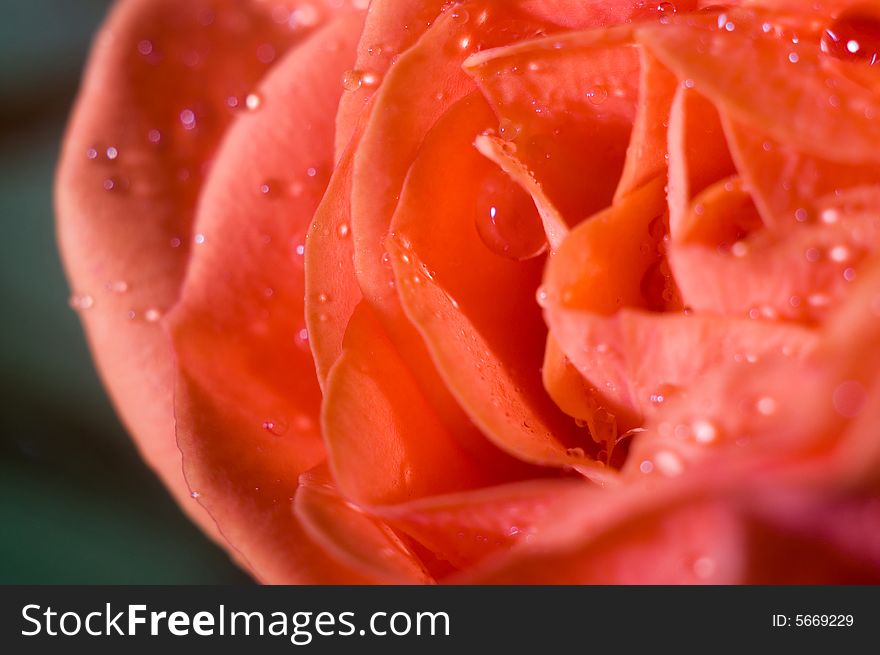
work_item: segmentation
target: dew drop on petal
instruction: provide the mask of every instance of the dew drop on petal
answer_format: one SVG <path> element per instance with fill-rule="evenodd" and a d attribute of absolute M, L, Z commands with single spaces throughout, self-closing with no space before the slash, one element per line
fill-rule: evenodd
<path fill-rule="evenodd" d="M 832 403 L 834 408 L 837 413 L 846 418 L 852 418 L 858 415 L 861 411 L 865 403 L 867 396 L 864 386 L 860 382 L 853 380 L 849 380 L 843 382 L 836 387 L 832 396 Z"/>
<path fill-rule="evenodd" d="M 124 280 L 112 280 L 107 283 L 107 289 L 114 293 L 122 294 L 127 292 L 129 288 L 128 283 Z"/>
<path fill-rule="evenodd" d="M 539 255 L 545 251 L 547 243 L 543 225 L 531 198 L 523 189 L 501 170 L 494 170 L 483 180 L 475 205 L 475 223 L 478 234 L 483 242 L 494 254 L 513 260 L 526 260 Z"/>
<path fill-rule="evenodd" d="M 845 61 L 861 61 L 871 65 L 875 64 L 880 56 L 880 10 L 868 3 L 861 3 L 848 8 L 829 24 L 822 34 L 820 44 L 821 50 L 827 54 Z"/>
<path fill-rule="evenodd" d="M 251 93 L 246 96 L 245 101 L 245 105 L 248 110 L 255 111 L 261 106 L 262 102 L 262 98 L 259 94 L 255 93 Z"/>
<path fill-rule="evenodd" d="M 717 438 L 717 429 L 712 423 L 704 419 L 693 420 L 691 426 L 691 430 L 695 441 L 702 444 L 708 444 L 714 442 Z"/>
<path fill-rule="evenodd" d="M 201 494 L 197 491 L 192 491 L 190 495 L 193 499 L 197 499 L 200 498 Z"/>
<path fill-rule="evenodd" d="M 281 436 L 286 433 L 289 427 L 288 423 L 282 419 L 278 419 L 272 418 L 273 419 L 268 419 L 262 422 L 262 429 L 276 436 Z"/>
<path fill-rule="evenodd" d="M 606 100 L 608 96 L 608 91 L 606 87 L 601 85 L 597 85 L 588 90 L 585 95 L 590 103 L 597 106 L 603 104 Z"/>
<path fill-rule="evenodd" d="M 189 130 L 193 130 L 196 126 L 197 121 L 196 116 L 192 109 L 186 109 L 180 111 L 179 118 L 181 123 L 184 129 Z"/>
<path fill-rule="evenodd" d="M 154 323 L 158 321 L 161 317 L 161 313 L 158 309 L 154 308 L 149 308 L 144 311 L 144 319 L 148 322 Z"/>
<path fill-rule="evenodd" d="M 79 295 L 75 294 L 70 297 L 69 302 L 70 307 L 76 310 L 89 310 L 94 304 L 94 300 L 92 296 L 87 294 Z"/>

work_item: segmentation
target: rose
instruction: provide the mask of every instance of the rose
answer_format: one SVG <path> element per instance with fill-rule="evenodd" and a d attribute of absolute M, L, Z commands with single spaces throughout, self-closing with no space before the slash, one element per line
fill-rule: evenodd
<path fill-rule="evenodd" d="M 96 361 L 120 413 L 148 459 L 193 518 L 255 576 L 266 582 L 863 582 L 877 579 L 876 412 L 877 223 L 875 15 L 848 2 L 663 3 L 550 0 L 451 3 L 406 0 L 313 3 L 124 1 L 99 36 L 65 144 L 58 180 L 59 240 Z"/>

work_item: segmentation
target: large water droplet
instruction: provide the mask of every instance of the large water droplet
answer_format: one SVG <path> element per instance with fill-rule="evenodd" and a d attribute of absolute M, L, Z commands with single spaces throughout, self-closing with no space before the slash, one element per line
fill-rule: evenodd
<path fill-rule="evenodd" d="M 529 259 L 543 253 L 547 246 L 546 236 L 538 213 L 530 196 L 501 170 L 496 170 L 485 178 L 480 188 L 475 207 L 475 225 L 481 240 L 493 253 L 509 259 L 518 260 Z"/>
<path fill-rule="evenodd" d="M 876 63 L 880 54 L 880 10 L 868 4 L 859 4 L 845 10 L 826 28 L 822 35 L 820 45 L 823 52 L 843 60 L 864 61 L 872 65 Z"/>

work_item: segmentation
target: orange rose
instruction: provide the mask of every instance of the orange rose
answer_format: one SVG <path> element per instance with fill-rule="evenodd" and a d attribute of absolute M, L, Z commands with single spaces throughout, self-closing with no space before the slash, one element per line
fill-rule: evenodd
<path fill-rule="evenodd" d="M 591 0 L 417 0 L 229 1 L 122 0 L 98 38 L 65 144 L 58 180 L 59 236 L 75 295 L 100 370 L 122 416 L 149 461 L 193 518 L 261 581 L 324 583 L 876 582 L 880 576 L 880 445 L 874 428 L 880 417 L 880 150 L 880 9 L 847 1 L 746 0 L 730 3 Z"/>

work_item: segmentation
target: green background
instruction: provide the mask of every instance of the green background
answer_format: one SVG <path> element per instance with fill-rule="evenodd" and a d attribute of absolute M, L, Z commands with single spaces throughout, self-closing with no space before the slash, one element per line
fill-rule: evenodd
<path fill-rule="evenodd" d="M 55 247 L 52 206 L 52 180 L 60 140 L 92 36 L 111 2 L 107 0 L 21 0 L 7 3 L 0 14 L 0 311 L 0 570 L 0 583 L 75 583 L 140 584 L 241 583 L 249 580 L 226 556 L 187 521 L 156 478 L 142 462 L 114 414 L 93 369 L 77 317 L 68 306 L 68 290 Z"/>

